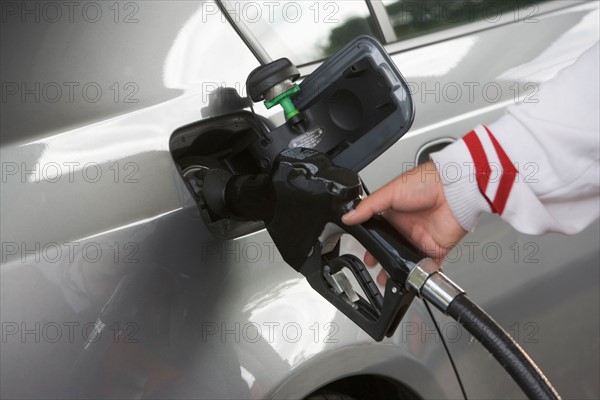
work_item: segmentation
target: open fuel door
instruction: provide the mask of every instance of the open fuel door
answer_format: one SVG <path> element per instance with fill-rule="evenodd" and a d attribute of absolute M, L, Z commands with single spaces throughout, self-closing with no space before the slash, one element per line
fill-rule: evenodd
<path fill-rule="evenodd" d="M 255 154 L 266 168 L 270 168 L 274 157 L 286 148 L 300 147 L 313 149 L 328 155 L 334 164 L 357 172 L 375 159 L 408 131 L 414 119 L 414 105 L 406 82 L 383 47 L 374 38 L 362 36 L 355 39 L 329 59 L 298 85 L 293 82 L 299 77 L 298 70 L 285 58 L 260 67 L 251 73 L 247 82 L 248 92 L 253 101 L 265 100 L 265 104 L 269 108 L 277 104 L 283 106 L 287 120 L 285 124 L 265 134 L 264 138 L 254 149 Z"/>

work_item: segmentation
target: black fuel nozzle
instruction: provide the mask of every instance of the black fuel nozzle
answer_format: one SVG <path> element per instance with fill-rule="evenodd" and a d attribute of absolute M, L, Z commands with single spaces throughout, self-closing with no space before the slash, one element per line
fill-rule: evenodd
<path fill-rule="evenodd" d="M 386 220 L 379 216 L 361 225 L 347 226 L 341 222 L 341 217 L 352 209 L 360 202 L 363 192 L 362 183 L 358 174 L 348 169 L 335 166 L 325 154 L 306 148 L 286 149 L 277 157 L 271 179 L 276 200 L 272 218 L 267 228 L 276 241 L 281 245 L 283 258 L 296 269 L 300 268 L 310 250 L 302 251 L 297 250 L 308 248 L 317 241 L 326 223 L 333 223 L 354 236 L 359 235 L 362 243 L 373 243 L 373 255 L 379 255 L 379 260 L 387 261 L 392 253 L 399 263 L 404 259 L 414 259 L 419 261 L 422 257 L 406 242 L 401 240 L 397 232 Z M 404 280 L 404 273 L 391 271 L 392 276 Z M 286 248 L 295 249 L 288 252 Z"/>
<path fill-rule="evenodd" d="M 234 175 L 223 169 L 211 169 L 203 172 L 203 183 L 202 194 L 204 201 L 210 212 L 221 217 L 234 217 L 247 220 L 261 220 L 267 223 L 271 220 L 275 201 L 274 193 L 270 176 L 266 174 L 246 175 Z"/>
<path fill-rule="evenodd" d="M 276 200 L 273 214 L 267 229 L 286 262 L 305 276 L 312 287 L 377 341 L 392 335 L 414 297 L 414 293 L 406 289 L 407 278 L 415 262 L 424 258 L 379 214 L 363 224 L 347 226 L 341 222 L 341 217 L 360 202 L 363 191 L 361 180 L 356 172 L 334 165 L 327 155 L 310 149 L 295 148 L 285 150 L 277 157 L 271 179 Z M 339 245 L 334 252 L 327 245 L 334 236 L 339 244 L 339 237 L 345 233 L 349 234 L 359 241 L 379 262 L 390 276 L 383 296 L 362 263 L 358 258 L 339 254 Z M 356 292 L 343 272 L 344 268 L 348 269 L 359 283 L 364 297 Z"/>
<path fill-rule="evenodd" d="M 221 213 L 244 219 L 263 220 L 271 237 L 286 263 L 305 276 L 312 287 L 375 339 L 380 340 L 393 333 L 415 295 L 406 290 L 406 281 L 414 262 L 423 258 L 394 229 L 382 216 L 376 216 L 361 225 L 345 226 L 340 218 L 359 203 L 363 192 L 362 183 L 357 173 L 334 165 L 327 155 L 304 147 L 283 150 L 276 158 L 271 174 L 211 177 L 204 183 L 208 206 Z M 339 254 L 339 238 L 345 233 L 352 235 L 377 259 L 390 276 L 383 296 L 359 258 Z M 359 283 L 364 296 L 358 295 L 344 274 L 343 269 L 349 270 Z"/>

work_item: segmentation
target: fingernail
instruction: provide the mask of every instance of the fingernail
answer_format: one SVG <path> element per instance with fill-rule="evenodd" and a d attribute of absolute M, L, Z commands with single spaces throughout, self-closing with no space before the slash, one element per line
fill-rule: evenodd
<path fill-rule="evenodd" d="M 342 216 L 342 222 L 346 223 L 350 223 L 356 214 L 356 212 L 357 211 L 353 210 L 348 213 Z"/>

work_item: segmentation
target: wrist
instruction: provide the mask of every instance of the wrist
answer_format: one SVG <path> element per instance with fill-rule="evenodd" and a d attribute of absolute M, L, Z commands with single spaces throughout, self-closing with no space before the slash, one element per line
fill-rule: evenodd
<path fill-rule="evenodd" d="M 430 157 L 439 173 L 443 188 L 443 193 L 446 203 L 460 226 L 466 231 L 472 231 L 475 227 L 480 215 L 485 212 L 491 212 L 491 208 L 479 189 L 476 177 L 474 165 L 467 147 L 464 141 L 460 140 L 435 153 L 432 153 Z"/>

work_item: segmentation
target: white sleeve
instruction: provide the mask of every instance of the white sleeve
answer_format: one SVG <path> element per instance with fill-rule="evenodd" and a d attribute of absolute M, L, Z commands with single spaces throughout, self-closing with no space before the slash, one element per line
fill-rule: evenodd
<path fill-rule="evenodd" d="M 597 219 L 600 213 L 600 182 L 599 162 L 600 156 L 599 43 L 587 51 L 571 66 L 564 69 L 553 79 L 542 85 L 538 95 L 538 102 L 510 106 L 503 117 L 488 126 L 479 126 L 460 140 L 431 156 L 441 175 L 448 204 L 461 225 L 469 231 L 475 227 L 479 215 L 484 212 L 497 213 L 519 231 L 529 234 L 541 234 L 546 232 L 577 233 Z"/>

